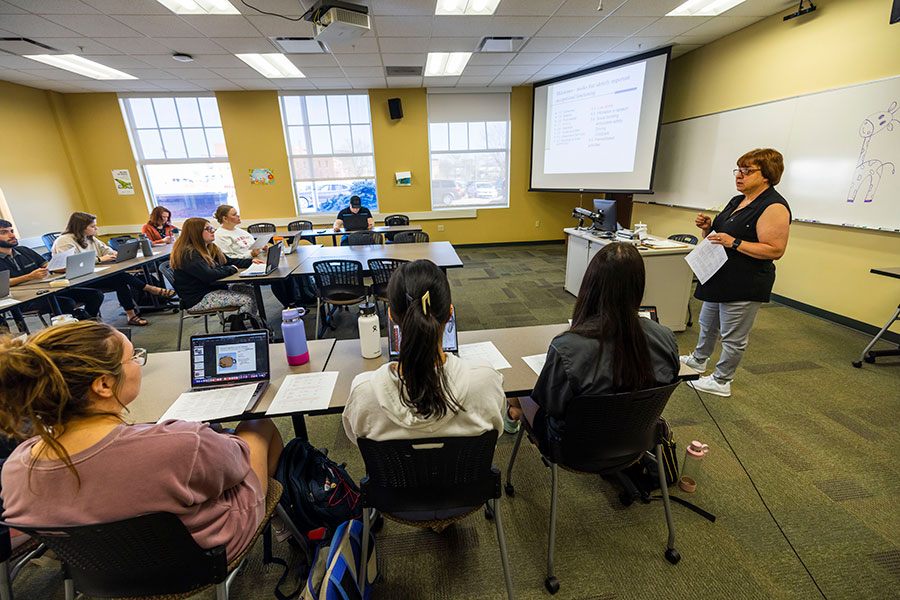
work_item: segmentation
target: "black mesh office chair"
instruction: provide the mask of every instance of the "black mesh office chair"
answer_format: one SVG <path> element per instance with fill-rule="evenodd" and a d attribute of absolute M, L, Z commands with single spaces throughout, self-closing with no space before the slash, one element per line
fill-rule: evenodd
<path fill-rule="evenodd" d="M 44 554 L 48 548 L 36 539 L 30 538 L 13 550 L 10 532 L 8 527 L 0 525 L 0 600 L 13 600 L 12 583 L 20 571 L 31 559 L 36 558 Z"/>
<path fill-rule="evenodd" d="M 247 229 L 248 233 L 254 234 L 269 233 L 276 233 L 276 226 L 271 223 L 255 223 L 248 226 Z"/>
<path fill-rule="evenodd" d="M 145 600 L 182 598 L 214 585 L 217 600 L 228 600 L 230 584 L 246 562 L 246 555 L 261 534 L 270 536 L 269 522 L 274 512 L 294 531 L 290 518 L 278 502 L 282 493 L 281 483 L 269 479 L 265 517 L 245 550 L 228 565 L 224 545 L 205 550 L 198 545 L 180 519 L 175 514 L 159 512 L 103 524 L 58 527 L 52 526 L 31 527 L 10 523 L 3 524 L 28 533 L 55 552 L 63 565 L 66 600 L 75 600 L 76 593 L 105 598 L 139 597 Z"/>
<path fill-rule="evenodd" d="M 385 226 L 400 226 L 409 225 L 409 217 L 401 214 L 393 214 L 385 217 L 384 222 Z M 385 237 L 387 242 L 392 242 L 397 232 L 386 232 Z"/>
<path fill-rule="evenodd" d="M 668 237 L 669 240 L 692 245 L 696 245 L 698 242 L 698 238 L 691 234 L 673 234 Z M 692 313 L 689 298 L 688 303 L 688 319 L 685 326 L 692 327 Z M 692 284 L 698 282 L 696 276 L 692 276 Z"/>
<path fill-rule="evenodd" d="M 52 246 L 56 239 L 60 237 L 61 232 L 52 232 L 41 235 L 41 239 L 48 251 L 52 251 Z"/>
<path fill-rule="evenodd" d="M 317 296 L 317 303 L 316 340 L 320 337 L 326 327 L 334 328 L 332 321 L 334 312 L 337 308 L 365 302 L 367 298 L 367 288 L 364 284 L 362 264 L 358 261 L 334 259 L 335 260 L 315 261 L 313 265 Z M 325 305 L 331 305 L 331 310 L 325 315 L 320 330 L 320 319 L 325 309 Z"/>
<path fill-rule="evenodd" d="M 426 243 L 430 241 L 429 236 L 427 233 L 419 231 L 409 231 L 405 232 L 400 232 L 395 235 L 394 239 L 394 243 Z"/>
<path fill-rule="evenodd" d="M 313 222 L 306 220 L 298 220 L 288 223 L 288 231 L 294 231 L 313 230 Z"/>
<path fill-rule="evenodd" d="M 360 481 L 362 507 L 378 509 L 386 517 L 404 524 L 423 527 L 445 526 L 472 514 L 485 505 L 485 516 L 495 522 L 508 599 L 514 597 L 499 503 L 502 494 L 500 473 L 492 464 L 498 431 L 490 431 L 478 436 L 375 441 L 358 437 L 357 442 L 366 466 L 366 477 Z M 363 540 L 367 540 L 371 527 L 369 510 L 363 510 Z M 367 545 L 363 544 L 361 565 L 367 563 Z"/>
<path fill-rule="evenodd" d="M 393 272 L 403 264 L 410 261 L 400 259 L 381 258 L 379 259 L 368 259 L 367 263 L 373 282 L 371 289 L 371 294 L 374 298 L 376 302 L 381 301 L 387 306 L 389 302 L 387 295 L 387 289 L 388 283 Z"/>
<path fill-rule="evenodd" d="M 655 454 L 650 456 L 659 464 L 662 459 L 662 447 L 659 443 L 661 433 L 658 429 L 659 418 L 678 382 L 668 385 L 634 392 L 594 396 L 583 396 L 572 399 L 567 405 L 565 419 L 565 432 L 561 439 L 539 440 L 539 450 L 552 475 L 546 587 L 551 594 L 559 591 L 559 583 L 555 575 L 554 560 L 559 481 L 558 467 L 580 474 L 612 475 L 633 464 L 655 446 Z M 681 559 L 674 545 L 675 534 L 664 469 L 659 469 L 661 490 L 668 530 L 666 559 L 674 565 Z M 509 497 L 516 495 L 511 480 L 512 470 L 527 424 L 523 419 L 523 425 L 518 434 L 507 470 L 506 492 Z M 534 432 L 530 437 L 538 437 Z"/>
<path fill-rule="evenodd" d="M 240 306 L 234 305 L 208 309 L 201 309 L 187 308 L 181 299 L 181 294 L 179 294 L 179 307 L 180 311 L 177 344 L 176 349 L 180 351 L 183 334 L 183 326 L 186 318 L 203 318 L 205 332 L 209 334 L 208 316 L 215 315 L 218 319 L 221 326 L 224 332 L 225 320 L 225 314 L 231 312 L 240 311 Z M 175 277 L 169 261 L 165 261 L 159 265 L 159 270 L 165 279 L 177 293 L 178 291 L 175 285 Z"/>
<path fill-rule="evenodd" d="M 384 238 L 382 234 L 368 231 L 362 231 L 360 232 L 353 232 L 348 235 L 347 245 L 351 246 L 368 245 L 380 245 L 384 243 Z"/>

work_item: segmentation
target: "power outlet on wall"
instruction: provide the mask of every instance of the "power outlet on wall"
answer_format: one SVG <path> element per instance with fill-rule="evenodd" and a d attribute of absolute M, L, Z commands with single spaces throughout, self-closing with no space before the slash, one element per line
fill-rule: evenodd
<path fill-rule="evenodd" d="M 537 228 L 540 227 L 540 223 L 541 223 L 538 219 L 535 223 L 535 227 Z"/>
<path fill-rule="evenodd" d="M 439 232 L 443 232 L 444 230 L 444 225 L 438 225 L 437 227 L 437 231 Z"/>

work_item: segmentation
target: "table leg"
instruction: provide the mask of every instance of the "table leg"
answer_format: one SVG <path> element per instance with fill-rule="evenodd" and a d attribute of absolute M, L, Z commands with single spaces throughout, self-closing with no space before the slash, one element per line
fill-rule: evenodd
<path fill-rule="evenodd" d="M 295 437 L 308 441 L 308 434 L 305 422 L 304 414 L 300 413 L 301 414 L 292 414 L 291 417 L 293 427 L 295 433 Z"/>
<path fill-rule="evenodd" d="M 858 361 L 851 362 L 856 369 L 861 367 L 863 361 L 871 363 L 875 363 L 875 358 L 879 356 L 896 356 L 900 355 L 900 347 L 896 350 L 892 350 L 876 351 L 870 352 L 870 350 L 889 328 L 892 324 L 900 318 L 900 305 L 893 315 L 879 332 L 872 339 L 862 352 Z"/>
<path fill-rule="evenodd" d="M 263 322 L 267 324 L 267 317 L 265 311 L 262 293 L 261 290 L 261 283 L 253 282 L 254 291 L 256 299 L 259 315 Z"/>

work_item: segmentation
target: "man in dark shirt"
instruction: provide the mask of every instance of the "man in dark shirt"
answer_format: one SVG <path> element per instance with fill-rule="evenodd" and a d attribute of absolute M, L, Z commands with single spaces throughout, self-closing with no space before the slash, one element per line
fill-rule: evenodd
<path fill-rule="evenodd" d="M 348 230 L 360 230 L 364 228 L 360 227 L 348 227 L 344 224 L 347 217 L 353 215 L 361 215 L 367 217 L 366 225 L 365 229 L 371 230 L 374 226 L 374 220 L 371 213 L 368 208 L 362 206 L 360 197 L 355 195 L 351 197 L 349 207 L 341 210 L 338 214 L 333 227 L 334 231 L 339 231 L 342 227 Z M 348 236 L 344 235 L 341 240 L 341 245 L 346 245 Z"/>
<path fill-rule="evenodd" d="M 29 248 L 20 246 L 12 225 L 9 221 L 0 219 L 0 270 L 10 271 L 10 287 L 43 279 L 48 275 L 46 267 L 47 262 L 40 254 Z M 100 307 L 103 301 L 103 293 L 98 290 L 79 288 L 69 288 L 56 293 L 56 298 L 62 312 L 72 314 L 77 318 L 93 318 L 98 316 Z M 40 299 L 17 305 L 12 311 L 17 321 L 21 319 L 20 308 L 36 308 L 44 312 L 53 312 L 47 299 Z M 84 303 L 84 309 L 75 309 L 78 303 Z"/>

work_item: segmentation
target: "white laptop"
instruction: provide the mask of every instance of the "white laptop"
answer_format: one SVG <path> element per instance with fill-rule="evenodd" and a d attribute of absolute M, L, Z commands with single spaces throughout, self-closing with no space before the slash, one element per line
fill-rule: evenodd
<path fill-rule="evenodd" d="M 46 278 L 41 282 L 53 281 L 64 277 L 70 281 L 76 278 L 95 273 L 96 253 L 94 249 L 76 254 L 71 254 L 66 257 L 66 271 L 64 275 L 57 275 Z"/>
<path fill-rule="evenodd" d="M 255 277 L 267 275 L 278 268 L 281 256 L 281 251 L 282 245 L 279 243 L 269 248 L 267 255 L 267 259 L 265 263 L 255 263 L 240 273 L 239 277 Z"/>

